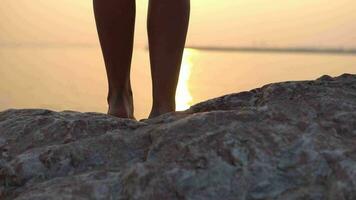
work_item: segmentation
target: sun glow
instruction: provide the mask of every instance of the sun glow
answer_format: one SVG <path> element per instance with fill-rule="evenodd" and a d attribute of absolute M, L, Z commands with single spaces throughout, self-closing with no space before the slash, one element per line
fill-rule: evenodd
<path fill-rule="evenodd" d="M 193 65 L 192 59 L 194 54 L 194 50 L 192 49 L 185 49 L 182 61 L 179 80 L 177 88 L 176 97 L 176 110 L 179 111 L 185 110 L 189 108 L 191 106 L 193 99 L 189 89 L 189 81 L 191 74 L 191 72 Z"/>

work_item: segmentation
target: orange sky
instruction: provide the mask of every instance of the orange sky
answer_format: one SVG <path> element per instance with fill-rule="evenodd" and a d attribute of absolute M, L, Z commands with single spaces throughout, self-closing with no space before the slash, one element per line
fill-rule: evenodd
<path fill-rule="evenodd" d="M 352 0 L 340 0 L 336 1 L 320 0 L 276 0 L 272 1 L 262 0 L 226 0 L 222 1 L 210 0 L 192 0 L 192 7 L 190 28 L 188 36 L 188 45 L 244 45 L 263 46 L 267 45 L 274 46 L 321 46 L 352 47 L 356 46 L 356 1 Z M 0 6 L 0 43 L 20 43 L 24 42 L 39 43 L 84 43 L 97 44 L 97 38 L 92 8 L 92 1 L 88 0 L 15 0 L 2 0 Z M 147 4 L 148 0 L 137 0 L 137 14 L 136 45 L 144 46 L 147 40 L 145 27 Z"/>

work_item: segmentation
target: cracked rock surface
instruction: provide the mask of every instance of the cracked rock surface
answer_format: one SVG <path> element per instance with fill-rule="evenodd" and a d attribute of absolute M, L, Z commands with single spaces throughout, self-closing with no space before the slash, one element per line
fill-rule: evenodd
<path fill-rule="evenodd" d="M 98 113 L 83 113 L 71 111 L 57 112 L 39 109 L 11 109 L 0 112 L 0 199 L 35 200 L 60 199 L 123 199 L 206 200 L 213 199 L 236 200 L 257 200 L 261 199 L 292 200 L 307 199 L 352 200 L 356 199 L 356 75 L 345 74 L 335 78 L 324 76 L 314 81 L 294 81 L 270 84 L 250 91 L 223 96 L 194 105 L 187 111 L 166 114 L 152 119 L 139 122 L 127 119 L 121 119 Z"/>

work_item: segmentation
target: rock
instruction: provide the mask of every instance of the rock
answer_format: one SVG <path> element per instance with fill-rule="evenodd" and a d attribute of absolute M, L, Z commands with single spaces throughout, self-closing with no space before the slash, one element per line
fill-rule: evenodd
<path fill-rule="evenodd" d="M 206 101 L 193 106 L 188 111 L 165 114 L 156 118 L 139 122 L 127 119 L 121 119 L 97 113 L 84 113 L 69 111 L 57 112 L 35 109 L 10 109 L 0 113 L 0 199 L 34 200 L 49 199 L 175 199 L 207 200 L 212 199 L 237 200 L 258 200 L 263 199 L 290 200 L 309 199 L 314 200 L 325 199 L 356 200 L 356 75 L 345 74 L 338 77 L 324 76 L 314 81 L 287 82 L 271 84 L 246 92 L 228 95 Z"/>

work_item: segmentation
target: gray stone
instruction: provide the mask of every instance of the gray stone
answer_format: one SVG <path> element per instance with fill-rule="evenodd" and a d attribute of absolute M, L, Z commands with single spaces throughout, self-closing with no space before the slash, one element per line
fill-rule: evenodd
<path fill-rule="evenodd" d="M 236 200 L 255 200 L 270 199 L 285 200 L 320 199 L 351 200 L 356 199 L 356 75 L 345 74 L 338 77 L 323 76 L 315 81 L 296 81 L 270 84 L 250 91 L 223 96 L 194 105 L 188 111 L 170 113 L 141 122 L 127 119 L 121 119 L 103 114 L 68 111 L 59 112 L 37 109 L 11 109 L 0 112 L 0 199 L 37 200 L 46 199 L 171 199 L 204 200 L 213 199 Z"/>

